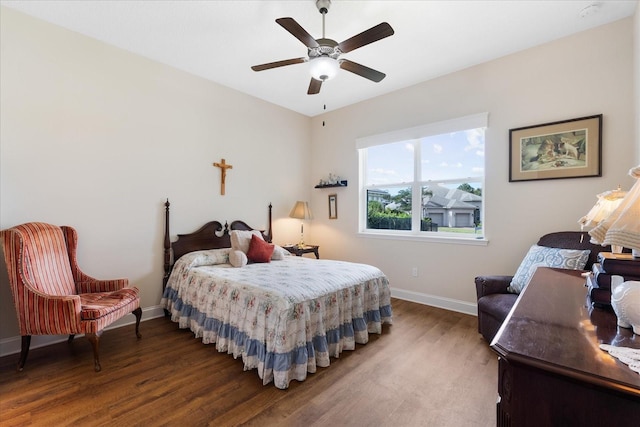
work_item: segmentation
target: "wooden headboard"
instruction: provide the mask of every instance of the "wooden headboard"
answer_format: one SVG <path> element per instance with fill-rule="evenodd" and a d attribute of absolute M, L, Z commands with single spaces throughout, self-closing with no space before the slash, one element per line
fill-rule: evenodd
<path fill-rule="evenodd" d="M 230 238 L 230 230 L 256 230 L 240 220 L 233 221 L 230 225 L 225 222 L 224 226 L 218 221 L 212 221 L 205 224 L 195 232 L 187 234 L 178 234 L 178 238 L 172 244 L 170 240 L 169 219 L 170 214 L 169 210 L 170 204 L 168 198 L 165 204 L 164 262 L 164 270 L 163 289 L 165 287 L 174 263 L 182 256 L 187 253 L 200 250 L 214 249 L 231 247 Z M 259 230 L 266 241 L 272 242 L 272 204 L 268 205 L 268 226 L 267 230 Z M 173 251 L 173 264 L 171 254 Z"/>

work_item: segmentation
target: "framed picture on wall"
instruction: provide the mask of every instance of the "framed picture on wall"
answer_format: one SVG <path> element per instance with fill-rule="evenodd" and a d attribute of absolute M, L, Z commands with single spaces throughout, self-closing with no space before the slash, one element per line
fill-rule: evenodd
<path fill-rule="evenodd" d="M 337 219 L 337 194 L 331 194 L 328 196 L 329 212 L 329 219 Z"/>
<path fill-rule="evenodd" d="M 551 179 L 587 177 L 601 177 L 602 129 L 602 114 L 520 128 L 510 129 L 509 134 L 509 156 L 510 160 L 509 177 L 510 182 Z"/>

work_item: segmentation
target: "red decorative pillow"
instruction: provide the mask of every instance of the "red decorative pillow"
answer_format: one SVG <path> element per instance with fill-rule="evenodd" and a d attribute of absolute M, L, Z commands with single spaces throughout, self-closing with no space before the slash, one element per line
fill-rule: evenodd
<path fill-rule="evenodd" d="M 252 235 L 251 240 L 247 254 L 248 260 L 253 262 L 260 263 L 266 263 L 270 262 L 271 257 L 274 251 L 275 245 L 268 243 L 256 235 Z"/>

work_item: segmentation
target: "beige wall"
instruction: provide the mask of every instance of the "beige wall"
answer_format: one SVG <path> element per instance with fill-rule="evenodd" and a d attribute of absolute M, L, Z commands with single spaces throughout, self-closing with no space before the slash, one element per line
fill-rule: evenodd
<path fill-rule="evenodd" d="M 141 289 L 143 308 L 159 305 L 163 272 L 162 257 L 164 201 L 168 196 L 172 205 L 171 227 L 174 234 L 194 231 L 206 221 L 243 219 L 253 226 L 267 226 L 267 205 L 273 202 L 276 221 L 275 235 L 279 241 L 292 241 L 298 237 L 295 221 L 285 217 L 296 199 L 307 199 L 310 193 L 308 163 L 310 148 L 309 118 L 30 17 L 3 7 L 1 15 L 0 108 L 0 228 L 35 220 L 75 226 L 79 233 L 79 264 L 89 274 L 101 278 L 127 277 Z M 0 284 L 0 339 L 17 335 L 17 325 L 5 276 Z M 226 195 L 220 196 L 220 170 L 211 165 L 223 157 L 234 167 L 227 174 Z"/>
<path fill-rule="evenodd" d="M 633 75 L 634 80 L 635 94 L 635 132 L 636 154 L 636 164 L 640 164 L 640 1 L 636 1 L 636 10 L 633 18 L 634 24 L 634 43 L 633 47 L 634 69 Z"/>
<path fill-rule="evenodd" d="M 625 172 L 639 155 L 634 139 L 634 109 L 640 101 L 632 96 L 632 50 L 638 64 L 638 16 L 507 57 L 311 119 L 4 8 L 0 28 L 0 229 L 31 220 L 73 225 L 80 231 L 79 262 L 86 272 L 101 278 L 127 277 L 141 289 L 145 314 L 153 313 L 159 302 L 162 272 L 163 202 L 168 196 L 172 203 L 172 233 L 190 232 L 209 219 L 231 220 L 241 218 L 259 227 L 266 223 L 266 204 L 273 202 L 276 242 L 296 241 L 299 223 L 286 217 L 295 199 L 310 199 L 316 217 L 305 230 L 306 241 L 320 244 L 321 256 L 376 264 L 389 275 L 395 295 L 465 311 L 474 312 L 473 276 L 488 273 L 513 273 L 528 246 L 542 233 L 563 229 L 578 230 L 577 219 L 595 203 L 595 194 L 620 184 L 631 186 Z M 491 113 L 487 141 L 486 223 L 489 245 L 484 247 L 357 238 L 357 164 L 355 138 L 484 111 Z M 600 113 L 604 113 L 604 177 L 508 184 L 508 128 Z M 0 276 L 0 355 L 16 341 L 17 327 L 5 277 Z M 349 188 L 338 190 L 338 220 L 327 220 L 327 190 L 313 190 L 313 185 L 331 171 L 349 179 Z M 219 171 L 210 165 L 224 156 L 233 167 L 228 176 L 226 196 L 219 196 Z M 419 266 L 419 278 L 410 277 L 413 266 Z M 632 48 L 634 24 L 636 45 Z"/>
<path fill-rule="evenodd" d="M 633 182 L 626 174 L 635 161 L 632 74 L 633 19 L 623 20 L 458 72 L 312 119 L 312 177 L 318 179 L 332 172 L 348 179 L 349 187 L 338 191 L 338 220 L 328 220 L 326 210 L 328 190 L 313 190 L 312 205 L 318 217 L 313 223 L 311 240 L 321 245 L 323 256 L 375 264 L 388 275 L 396 295 L 458 310 L 473 312 L 475 299 L 474 276 L 482 274 L 513 274 L 527 250 L 545 232 L 580 229 L 576 221 L 589 210 L 595 202 L 597 193 L 622 185 L 628 189 Z M 367 238 L 357 236 L 358 160 L 355 144 L 357 138 L 483 112 L 489 112 L 489 126 L 486 133 L 486 178 L 485 189 L 487 246 L 476 246 Z M 508 130 L 513 128 L 591 115 L 604 114 L 603 137 L 603 177 L 508 183 Z M 411 277 L 412 267 L 419 267 L 419 277 Z"/>

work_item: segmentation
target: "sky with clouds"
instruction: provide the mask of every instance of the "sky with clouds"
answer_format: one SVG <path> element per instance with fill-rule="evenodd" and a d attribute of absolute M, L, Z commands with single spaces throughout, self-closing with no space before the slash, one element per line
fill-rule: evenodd
<path fill-rule="evenodd" d="M 484 173 L 484 129 L 473 129 L 469 130 L 427 137 L 420 139 L 422 181 L 435 181 L 457 179 L 467 182 L 467 177 L 482 177 Z M 381 185 L 413 182 L 413 158 L 414 146 L 412 141 L 404 141 L 391 144 L 369 147 L 367 155 L 367 185 Z"/>

